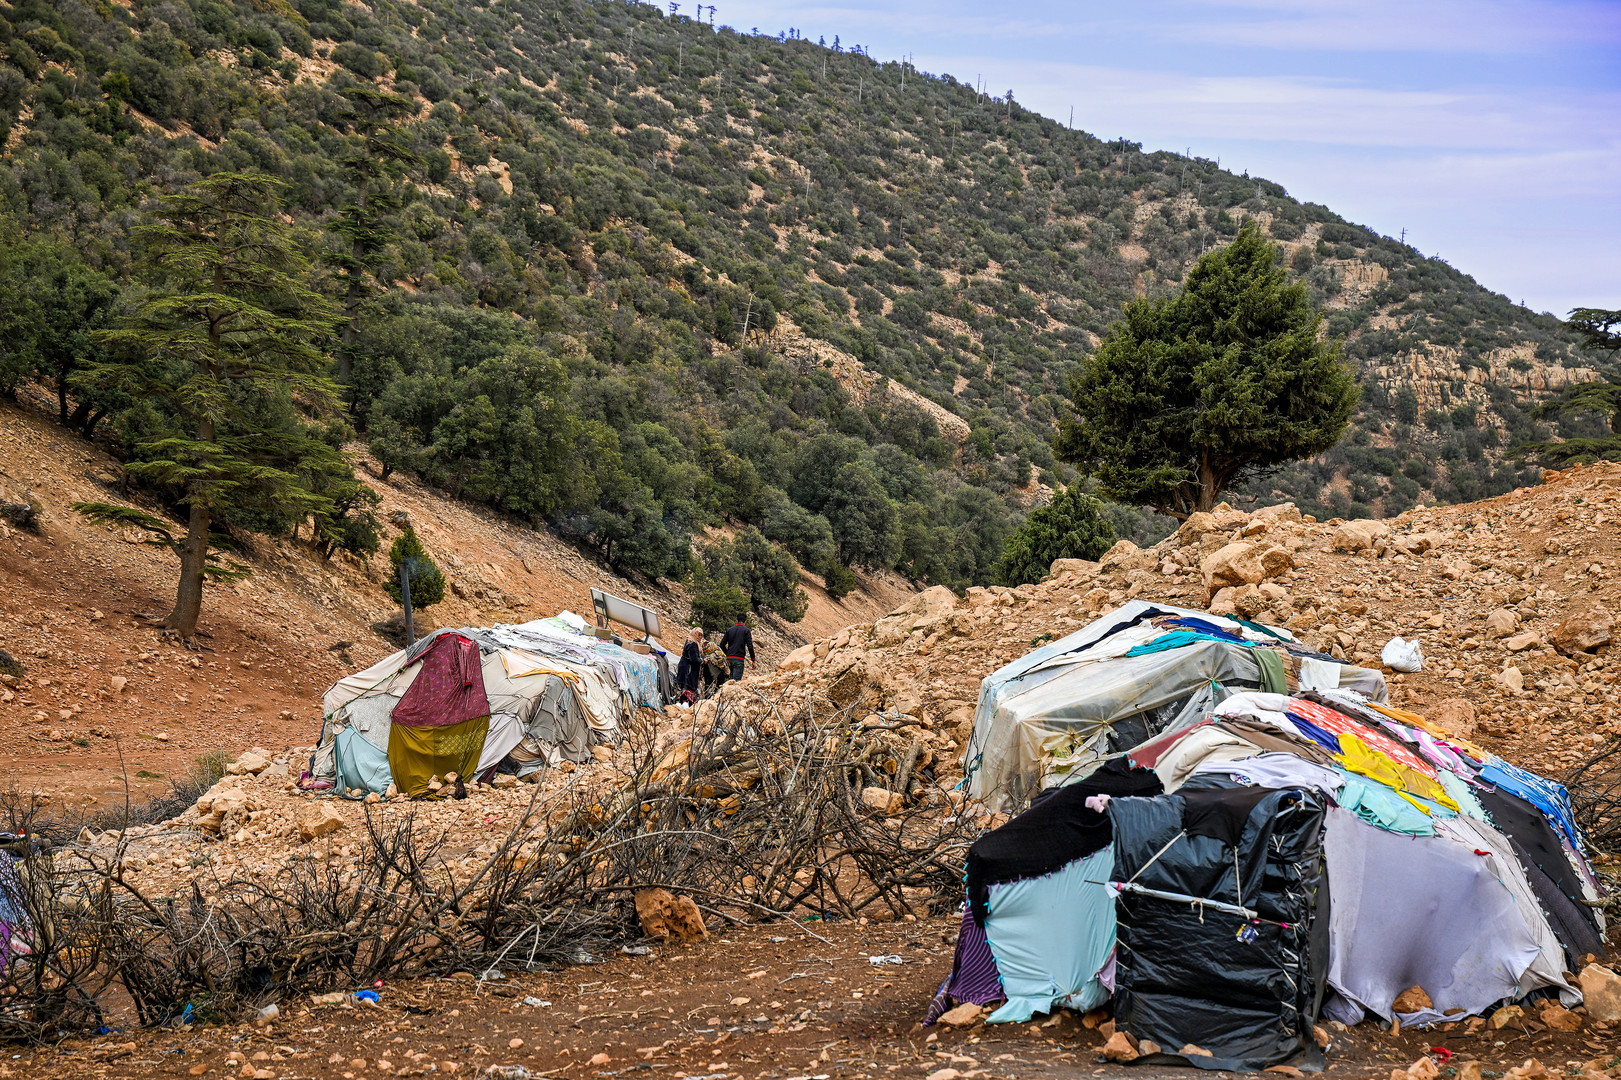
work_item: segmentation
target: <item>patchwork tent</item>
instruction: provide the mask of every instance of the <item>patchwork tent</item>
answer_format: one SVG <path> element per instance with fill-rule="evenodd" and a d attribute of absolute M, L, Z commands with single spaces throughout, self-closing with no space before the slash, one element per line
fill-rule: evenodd
<path fill-rule="evenodd" d="M 1106 757 L 1158 734 L 1182 729 L 1205 715 L 1214 702 L 1235 689 L 1349 688 L 1375 701 L 1387 696 L 1382 673 L 1346 664 L 1301 646 L 1287 630 L 1177 607 L 1132 601 L 1077 632 L 1045 645 L 984 679 L 965 760 L 970 793 L 997 811 L 1019 805 L 1032 793 L 1088 771 Z"/>
<path fill-rule="evenodd" d="M 564 612 L 560 617 L 516 625 L 441 630 L 330 687 L 323 700 L 323 731 L 311 771 L 316 780 L 331 780 L 340 790 L 385 791 L 391 783 L 406 794 L 422 793 L 433 776 L 454 772 L 463 777 L 486 779 L 504 765 L 521 776 L 548 763 L 589 760 L 592 745 L 617 743 L 623 723 L 642 705 L 660 707 L 666 696 L 669 663 L 662 651 L 644 655 L 581 633 L 584 623 Z"/>
<path fill-rule="evenodd" d="M 1026 657 L 985 679 L 976 743 L 1018 747 L 993 727 L 1024 724 L 1029 716 L 1148 718 L 1133 727 L 1095 720 L 1071 766 L 1025 810 L 971 846 L 956 963 L 930 1009 L 930 1021 L 958 1001 L 997 1006 L 990 1021 L 1016 1021 L 1062 1006 L 1086 1010 L 1111 1001 L 1118 1028 L 1163 1048 L 1142 1060 L 1221 1069 L 1320 1064 L 1312 1028 L 1321 1016 L 1355 1024 L 1369 1014 L 1413 1025 L 1448 1020 L 1542 993 L 1574 1006 L 1581 996 L 1563 977 L 1587 953 L 1604 952 L 1598 887 L 1564 789 L 1346 685 L 1301 689 L 1301 674 L 1285 668 L 1289 692 L 1233 689 L 1239 678 L 1200 691 L 1185 672 L 1168 668 L 1171 688 L 1139 683 L 1135 710 L 1110 665 L 1180 651 L 1201 650 L 1197 670 L 1244 672 L 1232 656 L 1212 656 L 1213 631 L 1232 633 L 1230 619 L 1130 604 L 1047 650 L 1048 659 L 1092 651 L 1099 660 L 1061 665 L 1076 703 L 1066 703 L 1049 678 L 1040 688 L 1043 712 L 1021 711 L 1009 686 L 1047 661 Z M 1383 694 L 1374 672 L 1351 670 L 1348 681 Z M 1076 673 L 1091 670 L 1106 686 L 1096 693 Z M 1128 649 L 1110 641 L 1147 623 Z M 1124 730 L 1135 745 L 1110 744 Z M 1227 642 L 1228 649 L 1275 648 Z"/>

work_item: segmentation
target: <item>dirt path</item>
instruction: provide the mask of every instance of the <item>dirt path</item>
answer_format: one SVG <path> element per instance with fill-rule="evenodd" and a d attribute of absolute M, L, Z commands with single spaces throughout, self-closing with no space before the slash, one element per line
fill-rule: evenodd
<path fill-rule="evenodd" d="M 1172 1075 L 1173 1070 L 1105 1066 L 1097 1059 L 1104 1038 L 1067 1010 L 1023 1024 L 923 1029 L 918 1021 L 951 963 L 956 919 L 936 918 L 914 923 L 770 925 L 732 929 L 699 946 L 654 945 L 649 956 L 624 955 L 552 973 L 511 973 L 478 986 L 471 977 L 412 981 L 380 987 L 381 1005 L 344 1008 L 297 1000 L 281 1003 L 282 1019 L 264 1030 L 250 1025 L 204 1026 L 188 1032 L 113 1034 L 10 1057 L 0 1065 L 0 1078 L 245 1076 L 341 1080 L 389 1076 L 478 1076 L 493 1065 L 522 1066 L 530 1075 L 600 1080 L 644 1076 L 674 1080 L 827 1080 L 1039 1078 L 1087 1074 L 1141 1078 Z M 1530 1020 L 1502 1030 L 1471 1034 L 1463 1023 L 1390 1036 L 1368 1026 L 1333 1033 L 1328 1072 L 1333 1076 L 1384 1076 L 1440 1045 L 1463 1061 L 1479 1059 L 1489 1078 L 1534 1057 L 1559 1074 L 1595 1063 L 1621 1078 L 1618 1031 L 1587 1026 L 1575 1033 L 1553 1032 Z M 873 964 L 872 956 L 901 958 L 899 963 Z"/>

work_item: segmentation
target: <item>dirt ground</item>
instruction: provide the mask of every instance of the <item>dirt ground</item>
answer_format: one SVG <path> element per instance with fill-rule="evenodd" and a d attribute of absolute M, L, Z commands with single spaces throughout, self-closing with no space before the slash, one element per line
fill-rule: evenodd
<path fill-rule="evenodd" d="M 651 945 L 649 955 L 614 954 L 600 962 L 537 975 L 512 972 L 480 984 L 468 976 L 381 986 L 379 1006 L 340 1007 L 295 1000 L 281 1003 L 281 1020 L 263 1028 L 248 1024 L 131 1035 L 121 1031 L 0 1058 L 0 1077 L 57 1078 L 242 1077 L 341 1080 L 389 1076 L 480 1076 L 492 1066 L 521 1066 L 532 1076 L 598 1079 L 644 1076 L 683 1080 L 869 1080 L 924 1077 L 952 1068 L 942 1079 L 1172 1075 L 1172 1069 L 1101 1064 L 1102 1035 L 1068 1010 L 1024 1024 L 923 1029 L 919 1021 L 951 963 L 957 919 L 940 917 L 913 923 L 780 923 L 729 929 L 698 945 Z M 1621 1031 L 1588 1023 L 1575 1033 L 1550 1031 L 1529 1018 L 1499 1031 L 1470 1032 L 1464 1023 L 1390 1035 L 1367 1025 L 1332 1032 L 1328 1075 L 1382 1077 L 1440 1046 L 1452 1054 L 1452 1066 L 1478 1059 L 1487 1078 L 1534 1058 L 1558 1075 L 1593 1069 L 1621 1077 Z M 900 959 L 877 965 L 871 957 Z"/>

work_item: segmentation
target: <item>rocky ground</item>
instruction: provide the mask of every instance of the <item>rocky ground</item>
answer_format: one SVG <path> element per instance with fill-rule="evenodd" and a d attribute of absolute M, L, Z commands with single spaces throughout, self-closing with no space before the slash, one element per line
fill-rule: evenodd
<path fill-rule="evenodd" d="M 1621 465 L 1602 465 L 1548 474 L 1547 483 L 1480 503 L 1414 510 L 1388 521 L 1315 522 L 1286 505 L 1248 514 L 1225 507 L 1190 519 L 1175 535 L 1145 551 L 1123 540 L 1097 563 L 1063 559 L 1045 582 L 1015 588 L 970 589 L 963 600 L 933 588 L 885 618 L 799 649 L 746 687 L 793 707 L 810 697 L 858 700 L 875 713 L 902 720 L 944 754 L 959 748 L 969 733 L 981 678 L 1032 648 L 1084 626 L 1100 612 L 1133 598 L 1230 613 L 1286 627 L 1309 644 L 1367 666 L 1379 667 L 1382 648 L 1393 636 L 1419 642 L 1426 660 L 1417 674 L 1386 670 L 1392 704 L 1420 713 L 1441 712 L 1489 750 L 1538 771 L 1558 776 L 1621 730 L 1621 651 L 1611 645 L 1621 598 Z"/>
<path fill-rule="evenodd" d="M 0 763 L 9 784 L 71 809 L 94 811 L 132 795 L 137 801 L 165 791 L 205 753 L 234 754 L 257 744 L 279 749 L 313 740 L 319 732 L 321 695 L 332 682 L 387 655 L 395 647 L 371 628 L 393 608 L 381 589 L 387 558 L 322 560 L 306 543 L 249 537 L 242 557 L 255 573 L 235 585 L 208 588 L 198 651 L 162 641 L 156 622 L 172 608 L 177 566 L 169 554 L 139 542 L 143 535 L 90 525 L 70 508 L 77 501 L 127 502 L 161 515 L 157 505 L 124 496 L 119 465 L 101 450 L 57 426 L 36 389 L 24 387 L 19 405 L 0 401 L 0 502 L 37 508 L 35 530 L 0 522 L 0 647 L 22 665 L 23 674 L 0 677 Z M 437 625 L 483 625 L 549 616 L 565 608 L 590 614 L 589 588 L 599 587 L 648 605 L 676 621 L 688 610 L 679 589 L 627 582 L 553 536 L 397 477 L 365 476 L 380 495 L 384 550 L 409 520 L 448 578 L 448 597 L 425 613 Z M 780 657 L 797 643 L 885 613 L 913 590 L 888 574 L 862 580 L 862 588 L 836 603 L 807 575 L 811 607 L 802 623 L 760 629 L 761 659 Z"/>
<path fill-rule="evenodd" d="M 640 1075 L 681 1080 L 1042 1080 L 1083 1074 L 1135 1077 L 1193 1076 L 1189 1071 L 1105 1063 L 1101 1055 L 1111 1027 L 1066 1011 L 1017 1025 L 920 1026 L 923 1010 L 950 966 L 956 920 L 939 917 L 914 923 L 811 923 L 728 928 L 697 944 L 636 946 L 645 955 L 614 954 L 595 964 L 546 973 L 510 973 L 481 982 L 470 976 L 381 986 L 377 1005 L 313 998 L 284 1002 L 274 1024 L 202 1025 L 187 1031 L 109 1034 L 0 1057 L 0 1077 L 37 1078 L 256 1077 L 262 1080 L 355 1080 L 396 1076 L 609 1078 Z M 1575 1031 L 1550 1027 L 1533 1015 L 1521 1015 L 1498 1027 L 1456 1022 L 1421 1032 L 1327 1026 L 1329 1076 L 1386 1078 L 1403 1069 L 1402 1080 L 1436 1080 L 1440 1071 L 1405 1072 L 1414 1062 L 1439 1060 L 1460 1080 L 1550 1080 L 1554 1077 L 1621 1078 L 1617 1026 L 1578 1019 Z"/>

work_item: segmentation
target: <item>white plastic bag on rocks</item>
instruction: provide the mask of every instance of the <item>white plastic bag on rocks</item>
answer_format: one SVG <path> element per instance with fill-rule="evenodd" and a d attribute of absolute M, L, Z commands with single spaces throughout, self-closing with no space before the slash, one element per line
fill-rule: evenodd
<path fill-rule="evenodd" d="M 1391 639 L 1384 647 L 1381 654 L 1381 660 L 1387 667 L 1400 672 L 1414 673 L 1422 670 L 1424 660 L 1421 645 L 1417 640 L 1408 641 L 1398 636 Z"/>

